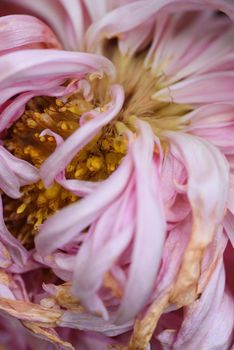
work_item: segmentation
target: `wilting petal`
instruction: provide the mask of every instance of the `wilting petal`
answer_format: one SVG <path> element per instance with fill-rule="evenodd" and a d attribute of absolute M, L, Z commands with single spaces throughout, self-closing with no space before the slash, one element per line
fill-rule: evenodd
<path fill-rule="evenodd" d="M 53 48 L 60 48 L 60 44 L 53 33 L 49 27 L 35 17 L 23 15 L 14 15 L 10 16 L 0 17 L 0 33 L 1 37 L 0 50 L 0 54 L 6 53 L 10 51 L 18 50 L 24 48 L 31 48 L 43 46 Z"/>
<path fill-rule="evenodd" d="M 86 331 L 93 331 L 100 332 L 106 335 L 111 336 L 115 336 L 127 331 L 132 327 L 132 322 L 127 323 L 122 325 L 115 325 L 112 320 L 108 322 L 99 317 L 83 312 L 78 313 L 67 311 L 62 316 L 59 321 L 59 325 L 63 327 L 75 328 Z"/>
<path fill-rule="evenodd" d="M 5 225 L 3 215 L 2 200 L 0 195 L 0 238 L 4 245 L 7 247 L 10 254 L 11 259 L 17 264 L 21 266 L 26 264 L 28 260 L 29 256 L 28 252 L 27 251 L 17 239 L 10 233 Z"/>
<path fill-rule="evenodd" d="M 124 95 L 122 87 L 118 85 L 114 85 L 111 90 L 111 94 L 113 99 L 105 108 L 106 109 L 104 112 L 100 112 L 93 110 L 87 113 L 88 115 L 93 117 L 93 119 L 85 123 L 78 129 L 62 144 L 48 157 L 41 167 L 40 172 L 42 178 L 46 186 L 50 186 L 58 173 L 65 169 L 65 168 L 76 154 L 82 148 L 91 141 L 101 128 L 112 120 L 120 111 L 122 107 L 124 100 Z"/>
<path fill-rule="evenodd" d="M 184 163 L 188 173 L 187 194 L 192 208 L 193 218 L 193 225 L 190 240 L 186 250 L 178 279 L 174 291 L 174 296 L 178 303 L 185 303 L 196 297 L 196 282 L 199 277 L 200 271 L 200 266 L 205 249 L 212 240 L 215 233 L 223 218 L 226 206 L 228 193 L 228 172 L 229 170 L 227 161 L 217 149 L 206 141 L 199 138 L 181 133 L 167 132 L 166 134 L 171 143 L 171 150 L 174 155 Z"/>
<path fill-rule="evenodd" d="M 232 339 L 232 335 L 234 319 L 234 303 L 232 298 L 225 290 L 225 280 L 224 267 L 221 258 L 219 263 L 200 299 L 196 301 L 186 309 L 185 317 L 174 344 L 173 349 L 177 350 L 184 348 L 191 350 L 201 348 L 209 350 L 217 349 L 218 350 L 226 350 L 230 349 L 230 343 Z"/>

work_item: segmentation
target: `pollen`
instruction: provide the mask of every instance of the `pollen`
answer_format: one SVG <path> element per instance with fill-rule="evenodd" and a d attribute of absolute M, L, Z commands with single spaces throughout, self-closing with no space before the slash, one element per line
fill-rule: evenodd
<path fill-rule="evenodd" d="M 183 126 L 181 116 L 190 110 L 190 106 L 158 101 L 153 97 L 162 84 L 162 78 L 159 83 L 153 72 L 144 65 L 145 53 L 143 52 L 133 57 L 121 55 L 116 47 L 111 42 L 106 49 L 106 56 L 114 63 L 117 73 L 115 81 L 110 82 L 106 76 L 99 80 L 94 74 L 89 79 L 93 97 L 89 100 L 85 99 L 82 93 L 76 92 L 66 97 L 60 98 L 41 96 L 32 98 L 27 104 L 24 112 L 8 131 L 4 140 L 4 147 L 18 158 L 25 160 L 39 169 L 43 163 L 54 151 L 56 147 L 56 139 L 50 135 L 42 135 L 43 130 L 48 129 L 61 136 L 64 141 L 76 130 L 80 127 L 80 118 L 85 113 L 86 122 L 93 118 L 90 111 L 94 109 L 105 113 L 107 103 L 111 101 L 107 92 L 110 84 L 116 83 L 123 86 L 125 93 L 125 101 L 122 109 L 118 116 L 101 130 L 98 135 L 77 154 L 67 166 L 65 170 L 66 179 L 91 181 L 95 182 L 105 180 L 118 168 L 128 150 L 128 141 L 121 130 L 130 128 L 134 134 L 136 132 L 130 122 L 131 116 L 142 119 L 150 124 L 156 135 L 160 138 L 162 130 L 181 130 Z M 34 248 L 34 239 L 40 229 L 40 225 L 49 217 L 62 208 L 71 204 L 80 199 L 75 194 L 70 192 L 55 182 L 50 188 L 45 188 L 43 181 L 34 184 L 21 187 L 22 196 L 18 199 L 12 199 L 3 194 L 4 219 L 9 230 L 14 235 L 28 248 Z M 163 146 L 165 142 L 162 138 Z"/>
<path fill-rule="evenodd" d="M 38 168 L 49 156 L 56 149 L 56 143 L 54 137 L 46 135 L 41 136 L 42 131 L 48 128 L 61 136 L 64 140 L 70 136 L 76 129 L 80 127 L 80 118 L 83 113 L 95 108 L 92 104 L 88 102 L 78 94 L 69 97 L 66 102 L 59 99 L 44 97 L 37 97 L 30 100 L 26 106 L 25 112 L 21 117 L 8 131 L 7 135 L 4 140 L 4 146 L 14 155 L 27 161 Z M 73 203 L 79 199 L 76 195 L 70 192 L 55 182 L 50 188 L 45 188 L 44 183 L 40 181 L 34 184 L 25 186 L 21 188 L 22 196 L 18 199 L 13 199 L 3 194 L 4 219 L 9 230 L 13 234 L 29 249 L 34 246 L 34 238 L 38 233 L 41 224 L 50 216 L 64 207 Z M 73 179 L 93 181 L 101 181 L 105 179 L 117 168 L 127 151 L 127 141 L 125 137 L 119 135 L 114 124 L 105 128 L 85 147 L 77 154 L 65 170 L 66 179 Z"/>

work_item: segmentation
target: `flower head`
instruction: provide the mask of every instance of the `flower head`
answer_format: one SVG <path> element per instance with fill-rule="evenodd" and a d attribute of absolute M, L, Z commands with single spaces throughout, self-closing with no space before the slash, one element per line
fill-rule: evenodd
<path fill-rule="evenodd" d="M 0 30 L 2 39 L 0 45 L 0 230 L 0 309 L 2 313 L 0 324 L 0 341 L 6 349 L 53 349 L 127 349 L 131 350 L 168 349 L 231 349 L 233 341 L 234 311 L 233 284 L 230 280 L 233 250 L 234 210 L 234 152 L 233 141 L 234 119 L 234 24 L 234 5 L 229 0 L 116 0 L 95 2 L 87 0 L 56 1 L 2 0 L 1 5 Z M 8 338 L 16 329 L 19 335 L 16 339 Z"/>

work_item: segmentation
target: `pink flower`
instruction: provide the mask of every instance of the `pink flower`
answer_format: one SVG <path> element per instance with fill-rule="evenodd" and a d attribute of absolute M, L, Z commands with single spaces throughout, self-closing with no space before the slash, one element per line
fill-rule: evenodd
<path fill-rule="evenodd" d="M 234 232 L 234 29 L 234 4 L 229 0 L 109 0 L 97 1 L 83 0 L 55 1 L 2 0 L 0 23 L 0 265 L 0 344 L 6 349 L 77 349 L 82 350 L 127 349 L 132 350 L 183 349 L 230 350 L 234 345 L 234 288 L 232 276 Z"/>

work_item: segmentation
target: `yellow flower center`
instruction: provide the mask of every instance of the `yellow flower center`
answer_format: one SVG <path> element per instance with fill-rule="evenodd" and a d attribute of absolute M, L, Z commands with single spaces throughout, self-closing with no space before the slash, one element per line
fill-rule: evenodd
<path fill-rule="evenodd" d="M 66 178 L 93 181 L 105 180 L 117 168 L 127 151 L 127 139 L 118 133 L 116 122 L 121 121 L 128 125 L 128 118 L 133 115 L 150 123 L 154 131 L 159 137 L 162 130 L 176 130 L 181 128 L 180 117 L 189 110 L 188 106 L 178 105 L 174 103 L 168 104 L 153 100 L 152 95 L 161 88 L 155 77 L 150 70 L 144 67 L 145 53 L 130 58 L 121 56 L 117 49 L 110 44 L 106 51 L 107 57 L 111 59 L 116 66 L 117 76 L 115 83 L 122 85 L 125 91 L 125 102 L 121 112 L 112 123 L 103 128 L 101 132 L 85 147 L 78 153 L 66 168 Z M 9 129 L 4 141 L 4 147 L 17 157 L 25 160 L 39 168 L 42 164 L 55 149 L 56 145 L 54 137 L 49 135 L 40 136 L 42 131 L 48 128 L 59 135 L 65 140 L 80 126 L 80 118 L 83 113 L 98 107 L 102 109 L 109 100 L 108 87 L 110 83 L 106 77 L 101 80 L 96 80 L 91 82 L 93 97 L 92 101 L 87 101 L 81 93 L 75 93 L 65 99 L 59 99 L 43 96 L 34 98 L 27 103 L 25 111 L 18 121 Z M 76 196 L 56 183 L 50 188 L 46 189 L 41 180 L 38 183 L 21 187 L 22 197 L 18 199 L 13 199 L 3 194 L 4 218 L 8 229 L 28 248 L 32 248 L 35 236 L 38 232 L 39 226 L 53 213 L 77 200 Z"/>

